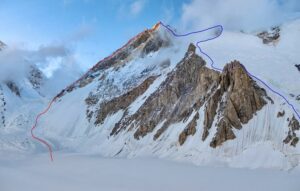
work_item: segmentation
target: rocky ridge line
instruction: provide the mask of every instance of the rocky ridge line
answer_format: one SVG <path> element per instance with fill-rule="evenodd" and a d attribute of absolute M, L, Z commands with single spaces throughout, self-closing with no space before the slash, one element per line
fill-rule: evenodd
<path fill-rule="evenodd" d="M 210 142 L 210 146 L 214 148 L 226 141 L 235 138 L 232 128 L 241 129 L 243 124 L 247 124 L 261 108 L 268 103 L 264 98 L 268 98 L 264 89 L 260 88 L 252 78 L 247 73 L 244 67 L 237 61 L 233 61 L 225 66 L 222 73 L 205 67 L 205 61 L 199 56 L 195 52 L 196 47 L 191 43 L 185 56 L 180 62 L 173 71 L 169 73 L 166 79 L 155 92 L 148 97 L 140 108 L 134 114 L 130 115 L 125 111 L 121 120 L 117 122 L 111 133 L 111 136 L 117 135 L 121 130 L 134 131 L 134 139 L 140 139 L 154 131 L 153 139 L 157 140 L 168 128 L 172 128 L 172 124 L 182 122 L 187 125 L 178 137 L 180 145 L 184 144 L 185 140 L 190 136 L 194 135 L 199 126 L 203 126 L 202 140 L 205 141 L 209 134 L 212 126 L 216 126 L 217 130 Z M 97 113 L 97 118 L 100 123 L 110 114 L 114 113 L 121 109 L 126 111 L 127 109 L 137 96 L 142 95 L 145 89 L 140 87 L 148 82 L 145 80 L 140 86 L 119 97 L 105 103 L 101 103 L 100 109 Z M 199 109 L 204 108 L 204 120 L 199 125 Z M 159 129 L 155 128 L 162 123 L 163 123 Z M 188 124 L 185 123 L 189 120 Z"/>

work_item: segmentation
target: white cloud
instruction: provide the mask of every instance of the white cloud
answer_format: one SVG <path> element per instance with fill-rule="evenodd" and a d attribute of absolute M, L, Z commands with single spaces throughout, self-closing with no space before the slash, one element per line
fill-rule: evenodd
<path fill-rule="evenodd" d="M 130 6 L 130 13 L 135 16 L 139 14 L 143 9 L 145 5 L 145 1 L 143 0 L 137 0 L 133 2 Z"/>
<path fill-rule="evenodd" d="M 197 29 L 210 26 L 210 25 L 221 24 L 227 29 L 232 30 L 238 30 L 253 31 L 280 24 L 287 19 L 293 14 L 300 10 L 300 1 L 296 0 L 228 0 L 192 0 L 189 4 L 183 4 L 181 21 L 186 28 L 197 28 Z"/>
<path fill-rule="evenodd" d="M 72 52 L 63 45 L 44 45 L 35 50 L 32 50 L 20 47 L 14 47 L 8 46 L 0 52 L 0 81 L 11 80 L 21 80 L 28 75 L 29 71 L 31 65 L 35 65 L 39 67 L 44 73 L 45 71 L 46 76 L 51 77 L 53 72 L 59 69 L 68 65 L 72 65 L 70 67 L 78 68 L 77 63 L 74 59 L 70 63 L 70 60 L 74 57 Z"/>

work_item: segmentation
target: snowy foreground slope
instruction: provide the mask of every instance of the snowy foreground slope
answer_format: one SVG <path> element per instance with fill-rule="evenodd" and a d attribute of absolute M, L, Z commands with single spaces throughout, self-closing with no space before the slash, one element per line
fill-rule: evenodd
<path fill-rule="evenodd" d="M 197 191 L 201 190 L 210 191 L 224 190 L 227 191 L 283 191 L 281 190 L 295 191 L 299 190 L 300 169 L 295 169 L 290 172 L 271 169 L 259 169 L 253 170 L 221 167 L 219 168 L 198 166 L 182 163 L 176 163 L 169 161 L 146 158 L 138 158 L 129 160 L 117 158 L 104 158 L 97 156 L 89 156 L 74 154 L 63 154 L 57 151 L 55 160 L 52 164 L 48 159 L 48 154 L 40 154 L 23 157 L 18 156 L 8 155 L 4 159 L 0 157 L 0 190 L 11 191 L 26 190 L 62 191 L 66 190 L 79 191 L 85 190 L 94 191 L 102 190 L 107 191 L 152 191 L 169 190 L 180 191 L 184 190 Z"/>
<path fill-rule="evenodd" d="M 215 60 L 215 66 L 224 70 L 220 72 L 211 69 L 209 60 L 190 44 L 215 34 L 210 33 L 177 39 L 162 26 L 157 26 L 153 29 L 145 31 L 112 56 L 100 62 L 79 80 L 59 93 L 56 100 L 48 112 L 40 120 L 35 134 L 49 142 L 54 150 L 54 160 L 56 152 L 65 151 L 113 157 L 155 157 L 190 162 L 201 165 L 259 168 L 291 169 L 299 165 L 300 157 L 298 118 L 286 103 L 258 81 L 253 80 L 245 71 L 244 65 L 247 70 L 259 77 L 286 96 L 299 112 L 300 102 L 297 98 L 300 93 L 300 73 L 294 65 L 299 63 L 300 58 L 296 51 L 299 39 L 300 22 L 298 20 L 281 26 L 279 41 L 269 44 L 263 44 L 261 39 L 252 34 L 225 32 L 219 39 L 199 45 Z M 30 129 L 34 119 L 33 115 L 38 113 L 42 106 L 46 106 L 45 102 L 39 105 L 27 104 L 24 110 L 13 109 L 16 114 L 24 113 L 32 115 L 28 120 L 17 125 L 10 123 L 1 132 L 0 153 L 9 153 L 15 151 L 38 153 L 47 149 L 30 138 Z"/>

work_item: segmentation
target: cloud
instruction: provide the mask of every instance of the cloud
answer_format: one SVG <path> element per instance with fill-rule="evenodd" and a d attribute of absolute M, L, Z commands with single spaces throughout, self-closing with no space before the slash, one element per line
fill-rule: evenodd
<path fill-rule="evenodd" d="M 43 71 L 46 75 L 47 77 L 47 73 L 51 73 L 51 76 L 48 75 L 48 80 L 46 80 L 41 88 L 41 92 L 46 92 L 48 97 L 54 96 L 64 88 L 66 87 L 76 80 L 83 74 L 77 63 L 77 61 L 76 57 L 72 54 L 69 55 L 64 57 L 53 58 L 49 60 L 49 67 L 46 67 Z"/>
<path fill-rule="evenodd" d="M 299 10 L 300 12 L 300 1 L 296 0 L 224 0 L 192 0 L 191 2 L 183 5 L 182 10 L 181 23 L 187 28 L 197 28 L 197 29 L 217 24 L 221 24 L 228 30 L 235 30 L 254 31 L 264 29 L 268 27 L 278 25 L 296 15 Z"/>
<path fill-rule="evenodd" d="M 43 44 L 38 47 L 34 49 L 30 49 L 18 43 L 8 45 L 0 51 L 0 81 L 13 80 L 23 80 L 29 73 L 31 65 L 35 65 L 44 73 L 46 77 L 50 78 L 57 73 L 64 73 L 64 71 L 68 71 L 68 74 L 64 74 L 71 76 L 70 72 L 74 72 L 74 75 L 78 77 L 82 71 L 81 71 L 76 54 L 74 50 L 78 42 L 83 40 L 93 32 L 91 25 L 81 24 L 77 30 L 70 34 L 65 38 L 61 40 L 54 43 L 47 44 Z M 76 80 L 75 76 L 73 80 Z"/>
<path fill-rule="evenodd" d="M 24 79 L 29 73 L 30 66 L 35 65 L 39 68 L 44 72 L 46 76 L 51 77 L 52 73 L 56 70 L 60 68 L 65 65 L 69 59 L 73 57 L 73 55 L 71 51 L 63 45 L 58 44 L 54 44 L 50 45 L 41 45 L 38 49 L 34 50 L 27 49 L 22 47 L 12 47 L 8 46 L 0 52 L 0 81 L 12 80 L 16 81 Z M 73 59 L 73 67 L 75 67 L 76 63 Z M 68 62 L 70 65 L 72 63 Z"/>
<path fill-rule="evenodd" d="M 145 5 L 145 1 L 143 0 L 137 0 L 133 2 L 130 6 L 130 11 L 131 15 L 135 16 L 139 14 L 143 9 Z"/>

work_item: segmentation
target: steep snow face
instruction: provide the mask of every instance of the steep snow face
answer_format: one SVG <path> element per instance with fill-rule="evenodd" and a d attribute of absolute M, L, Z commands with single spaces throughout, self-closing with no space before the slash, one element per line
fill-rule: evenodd
<path fill-rule="evenodd" d="M 0 146 L 1 150 L 16 150 L 29 151 L 33 145 L 28 136 L 28 130 L 31 125 L 32 127 L 32 122 L 38 110 L 40 110 L 44 107 L 47 102 L 39 93 L 37 87 L 31 83 L 33 79 L 32 77 L 30 81 L 27 77 L 21 81 L 9 81 L 0 83 L 0 108 L 1 112 L 0 115 L 1 119 L 0 128 Z"/>
<path fill-rule="evenodd" d="M 211 141 L 217 136 L 219 120 L 217 116 L 213 120 L 207 138 L 202 140 L 206 115 L 206 110 L 204 106 L 190 112 L 186 119 L 170 123 L 157 139 L 153 140 L 156 132 L 164 126 L 164 120 L 154 125 L 148 133 L 138 138 L 134 135 L 136 128 L 129 123 L 124 130 L 120 131 L 116 134 L 112 134 L 114 127 L 119 124 L 124 116 L 135 116 L 140 110 L 168 81 L 168 77 L 175 71 L 182 58 L 190 56 L 186 52 L 189 43 L 199 41 L 198 35 L 177 39 L 160 26 L 154 30 L 147 30 L 140 34 L 111 56 L 100 62 L 77 81 L 58 94 L 56 101 L 47 114 L 43 116 L 36 131 L 37 135 L 46 138 L 53 146 L 55 150 L 63 149 L 91 153 L 98 153 L 108 156 L 132 157 L 149 155 L 183 161 L 191 161 L 197 164 L 208 164 L 221 165 L 226 164 L 230 166 L 255 168 L 260 167 L 288 169 L 298 165 L 300 153 L 299 143 L 291 147 L 291 140 L 285 145 L 284 140 L 291 134 L 293 140 L 300 136 L 299 130 L 291 128 L 291 120 L 295 115 L 288 105 L 279 97 L 273 93 L 261 83 L 257 81 L 257 85 L 264 89 L 267 96 L 264 98 L 267 104 L 257 111 L 250 120 L 242 123 L 240 128 L 232 128 L 233 135 L 215 148 L 211 147 Z M 212 57 L 219 68 L 223 68 L 225 64 L 232 60 L 239 60 L 251 72 L 288 97 L 299 111 L 300 103 L 289 94 L 299 95 L 300 74 L 293 65 L 300 60 L 294 45 L 295 36 L 300 26 L 299 20 L 295 22 L 282 26 L 280 39 L 276 45 L 264 45 L 257 36 L 248 34 L 227 32 L 217 40 L 200 46 Z M 192 131 L 182 145 L 178 138 L 190 123 L 195 124 Z M 225 93 L 217 105 L 216 111 L 222 111 L 222 102 L 227 100 Z M 111 100 L 118 100 L 116 105 L 107 106 Z M 108 115 L 98 115 L 105 111 Z"/>
<path fill-rule="evenodd" d="M 29 97 L 39 97 L 36 91 L 32 91 L 31 81 L 36 79 L 30 75 L 30 80 L 26 79 L 22 81 L 15 82 L 15 81 L 1 79 L 0 84 L 0 146 L 1 150 L 24 150 L 28 145 L 28 137 L 26 137 L 26 132 L 21 129 L 25 129 L 23 125 L 28 125 L 27 114 L 28 111 L 24 110 L 22 108 L 28 100 L 26 99 Z M 0 40 L 0 50 L 2 50 L 7 46 L 2 42 Z M 26 111 L 23 115 L 20 110 Z"/>
<path fill-rule="evenodd" d="M 251 34 L 237 33 L 225 31 L 221 37 L 208 43 L 203 43 L 202 47 L 214 60 L 217 67 L 222 68 L 227 63 L 235 59 L 238 60 L 245 65 L 248 71 L 264 80 L 267 83 L 274 89 L 277 90 L 286 96 L 297 108 L 300 112 L 300 101 L 295 99 L 300 93 L 300 74 L 295 65 L 300 63 L 300 55 L 297 49 L 300 40 L 296 37 L 299 36 L 300 25 L 300 21 L 299 19 L 292 22 L 280 26 L 280 36 L 277 43 L 273 44 L 263 44 L 261 39 L 256 36 Z"/>
<path fill-rule="evenodd" d="M 119 51 L 108 59 L 101 62 L 94 67 L 85 75 L 58 95 L 57 101 L 43 119 L 42 117 L 41 124 L 47 124 L 47 126 L 41 125 L 42 128 L 36 130 L 44 133 L 45 128 L 50 135 L 53 134 L 53 139 L 66 140 L 65 137 L 69 137 L 71 141 L 74 137 L 78 137 L 77 141 L 82 137 L 90 136 L 102 128 L 95 128 L 95 117 L 89 118 L 90 115 L 100 109 L 98 103 L 110 100 L 125 93 L 135 87 L 139 85 L 145 80 L 151 76 L 156 76 L 156 80 L 152 84 L 145 93 L 149 96 L 155 91 L 164 80 L 168 74 L 184 56 L 187 48 L 181 44 L 184 43 L 173 38 L 170 42 L 170 35 L 160 28 L 156 30 L 148 30 L 142 33 L 135 38 Z M 61 118 L 61 116 L 65 116 L 63 120 L 58 124 L 52 121 L 57 118 Z M 138 98 L 136 101 L 141 105 L 146 100 Z M 88 104 L 93 101 L 96 104 Z M 60 128 L 51 128 L 55 126 Z M 62 137 L 58 139 L 57 135 Z M 133 107 L 132 112 L 136 109 Z M 80 126 L 84 128 L 77 128 Z M 119 114 L 123 112 L 121 110 Z"/>

